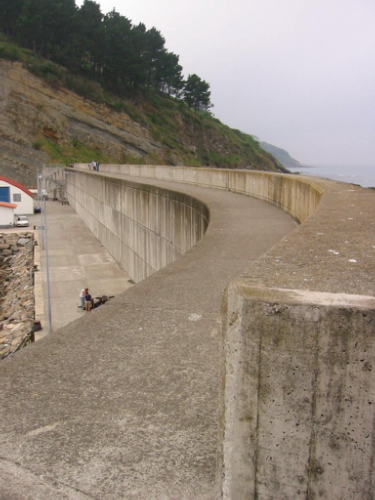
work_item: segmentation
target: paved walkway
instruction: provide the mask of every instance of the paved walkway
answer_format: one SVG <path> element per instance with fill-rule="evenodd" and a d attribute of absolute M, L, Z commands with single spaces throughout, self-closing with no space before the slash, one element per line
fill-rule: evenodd
<path fill-rule="evenodd" d="M 210 225 L 204 238 L 181 258 L 122 294 L 116 294 L 123 284 L 111 290 L 108 285 L 118 274 L 113 269 L 102 279 L 103 265 L 106 261 L 104 249 L 94 246 L 69 207 L 47 203 L 52 287 L 57 294 L 58 307 L 52 311 L 56 323 L 76 309 L 78 292 L 86 282 L 95 294 L 114 293 L 116 297 L 90 314 L 73 312 L 81 317 L 0 363 L 1 392 L 0 397 L 0 498 L 34 499 L 181 500 L 212 500 L 216 498 L 215 481 L 218 445 L 218 397 L 220 381 L 220 304 L 224 287 L 255 260 L 296 227 L 295 222 L 280 210 L 261 201 L 224 191 L 159 182 L 154 183 L 181 190 L 204 201 L 210 209 Z"/>
<path fill-rule="evenodd" d="M 37 333 L 37 340 L 48 333 L 50 328 L 49 320 L 51 316 L 53 332 L 85 314 L 79 307 L 78 294 L 82 288 L 88 287 L 94 297 L 105 295 L 110 296 L 117 296 L 133 285 L 126 272 L 121 269 L 110 255 L 69 205 L 62 205 L 55 201 L 46 201 L 47 238 L 50 290 L 50 301 L 48 301 L 48 288 L 46 282 L 46 254 L 44 246 L 43 231 L 39 229 L 35 232 L 39 242 L 37 258 L 40 262 L 40 273 L 36 278 L 36 319 L 42 320 L 43 330 Z M 42 227 L 43 221 L 43 216 L 39 214 L 31 217 L 30 226 Z M 49 315 L 49 306 L 51 311 Z"/>

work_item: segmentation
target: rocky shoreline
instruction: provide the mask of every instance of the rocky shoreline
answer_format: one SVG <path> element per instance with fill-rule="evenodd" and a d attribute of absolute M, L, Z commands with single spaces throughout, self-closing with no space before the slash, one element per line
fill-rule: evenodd
<path fill-rule="evenodd" d="M 34 265 L 34 248 L 36 243 L 33 232 L 24 232 L 20 233 L 0 233 L 0 298 L 1 302 L 0 321 L 0 360 L 31 343 L 35 340 L 35 331 L 41 327 L 35 320 L 34 274 L 37 270 Z"/>

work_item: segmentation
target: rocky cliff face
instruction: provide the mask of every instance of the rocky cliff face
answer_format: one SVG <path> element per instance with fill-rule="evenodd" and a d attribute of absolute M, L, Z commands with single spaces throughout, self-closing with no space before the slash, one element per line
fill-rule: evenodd
<path fill-rule="evenodd" d="M 29 232 L 21 233 L 0 233 L 0 285 L 1 301 L 0 316 L 0 360 L 34 341 L 34 333 L 36 325 L 35 320 L 34 275 L 34 234 Z"/>
<path fill-rule="evenodd" d="M 291 157 L 287 151 L 278 147 L 273 145 L 266 142 L 260 142 L 260 146 L 266 151 L 273 155 L 284 167 L 288 168 L 298 168 L 302 166 L 298 161 Z"/>
<path fill-rule="evenodd" d="M 162 147 L 150 137 L 146 129 L 130 119 L 125 113 L 116 113 L 104 106 L 90 102 L 65 89 L 53 88 L 27 71 L 21 63 L 13 63 L 0 59 L 0 174 L 21 181 L 30 186 L 35 185 L 35 174 L 37 169 L 51 160 L 47 154 L 37 149 L 37 138 L 42 135 L 51 139 L 57 144 L 70 144 L 74 141 L 79 141 L 99 150 L 105 149 L 110 156 L 120 161 L 129 154 L 141 158 L 143 155 L 162 151 Z"/>
<path fill-rule="evenodd" d="M 30 103 L 31 96 L 30 91 L 24 92 L 28 87 L 25 72 L 17 65 L 13 65 L 9 62 L 5 61 L 0 61 L 0 173 L 11 178 L 18 178 L 24 181 L 31 180 L 32 171 L 49 159 L 47 156 L 37 152 L 32 145 L 34 136 L 30 133 L 28 124 L 25 128 L 25 121 L 33 120 L 34 113 L 32 111 L 34 107 Z"/>
<path fill-rule="evenodd" d="M 36 173 L 43 163 L 62 162 L 62 157 L 67 165 L 70 157 L 75 161 L 97 161 L 115 163 L 155 163 L 172 165 L 219 166 L 230 168 L 249 168 L 275 171 L 284 169 L 272 156 L 262 150 L 256 142 L 241 132 L 231 130 L 217 120 L 205 121 L 192 113 L 182 112 L 178 105 L 166 100 L 165 107 L 153 107 L 152 102 L 139 101 L 134 109 L 140 118 L 136 122 L 125 111 L 117 111 L 107 105 L 90 101 L 70 91 L 57 83 L 51 85 L 28 71 L 27 64 L 0 59 L 0 174 L 22 183 L 28 187 L 36 187 Z M 87 148 L 85 157 L 76 155 L 78 146 Z M 49 150 L 44 146 L 48 143 Z M 57 154 L 53 159 L 54 150 Z"/>

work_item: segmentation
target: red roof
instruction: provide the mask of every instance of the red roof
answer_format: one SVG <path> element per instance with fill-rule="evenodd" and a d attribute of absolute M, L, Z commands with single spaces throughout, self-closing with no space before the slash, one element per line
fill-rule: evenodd
<path fill-rule="evenodd" d="M 8 178 L 1 176 L 0 177 L 0 181 L 3 181 L 16 187 L 20 189 L 26 193 L 28 195 L 33 198 L 33 194 L 25 187 L 23 186 L 19 183 Z"/>
<path fill-rule="evenodd" d="M 12 208 L 17 208 L 17 204 L 8 203 L 6 202 L 1 202 L 0 200 L 0 205 L 1 207 Z"/>

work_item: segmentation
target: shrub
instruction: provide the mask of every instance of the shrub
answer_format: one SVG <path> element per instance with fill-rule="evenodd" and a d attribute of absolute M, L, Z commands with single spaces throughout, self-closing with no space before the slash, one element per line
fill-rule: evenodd
<path fill-rule="evenodd" d="M 10 45 L 6 43 L 0 43 L 0 58 L 5 59 L 12 61 L 20 61 L 23 59 L 22 56 L 22 49 L 14 45 Z"/>
<path fill-rule="evenodd" d="M 41 150 L 43 145 L 43 141 L 42 139 L 38 139 L 33 142 L 33 148 L 37 150 Z"/>

